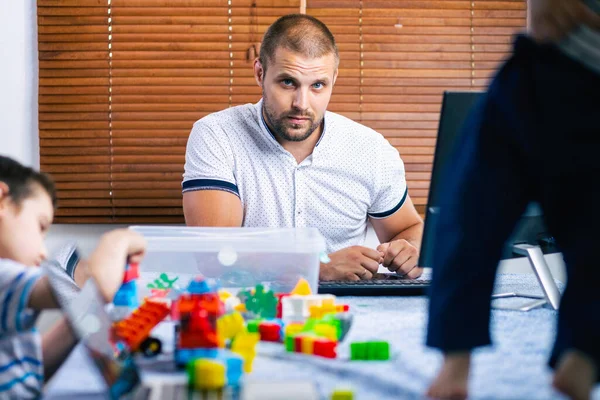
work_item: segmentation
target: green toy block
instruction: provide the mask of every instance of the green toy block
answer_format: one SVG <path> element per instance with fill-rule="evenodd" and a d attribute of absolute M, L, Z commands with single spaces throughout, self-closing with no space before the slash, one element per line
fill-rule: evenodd
<path fill-rule="evenodd" d="M 275 318 L 277 311 L 277 307 L 278 299 L 272 291 L 265 291 L 263 285 L 259 284 L 255 287 L 254 293 L 244 292 L 240 293 L 245 297 L 245 305 L 247 310 L 257 316 L 268 319 Z"/>
<path fill-rule="evenodd" d="M 290 352 L 294 352 L 295 346 L 295 340 L 294 336 L 290 335 L 289 335 L 285 337 L 285 345 L 286 351 Z"/>
<path fill-rule="evenodd" d="M 345 389 L 337 389 L 336 391 L 335 389 L 331 396 L 331 400 L 352 400 L 354 399 L 354 395 L 353 391 Z"/>
<path fill-rule="evenodd" d="M 357 342 L 351 343 L 351 360 L 362 360 L 385 361 L 390 359 L 390 349 L 389 342 L 383 341 L 372 341 L 368 342 Z"/>
<path fill-rule="evenodd" d="M 356 360 L 366 360 L 367 358 L 367 348 L 366 343 L 360 342 L 355 342 L 350 344 L 351 350 L 351 360 L 355 361 Z"/>
<path fill-rule="evenodd" d="M 195 385 L 195 375 L 196 377 L 195 370 L 195 359 L 191 359 L 186 365 L 186 370 L 188 378 L 188 383 L 190 387 L 194 387 Z"/>
<path fill-rule="evenodd" d="M 385 361 L 390 359 L 390 352 L 389 343 L 385 341 L 376 341 L 368 343 L 367 348 L 367 360 L 374 360 Z"/>
<path fill-rule="evenodd" d="M 251 320 L 247 322 L 247 331 L 253 333 L 259 332 L 259 326 L 262 320 L 258 319 L 254 319 L 256 320 Z"/>

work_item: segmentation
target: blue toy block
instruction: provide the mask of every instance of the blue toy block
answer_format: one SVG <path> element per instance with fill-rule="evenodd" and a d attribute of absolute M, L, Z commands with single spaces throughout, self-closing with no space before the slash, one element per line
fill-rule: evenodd
<path fill-rule="evenodd" d="M 201 294 L 213 292 L 213 291 L 208 284 L 209 283 L 205 280 L 193 280 L 188 284 L 187 291 L 191 294 Z"/>
<path fill-rule="evenodd" d="M 215 348 L 195 348 L 193 349 L 178 349 L 175 353 L 175 361 L 177 365 L 181 366 L 185 366 L 189 361 L 200 358 L 207 358 L 214 359 L 218 357 L 219 353 L 219 349 Z"/>
<path fill-rule="evenodd" d="M 123 283 L 114 296 L 113 303 L 116 306 L 124 306 L 128 307 L 135 308 L 139 307 L 139 302 L 137 290 L 137 286 L 135 281 L 129 281 L 131 282 Z"/>
<path fill-rule="evenodd" d="M 243 374 L 243 365 L 244 361 L 241 357 L 233 353 L 232 353 L 225 359 L 227 371 L 226 369 L 227 378 L 227 382 L 229 386 L 238 386 L 241 378 Z"/>

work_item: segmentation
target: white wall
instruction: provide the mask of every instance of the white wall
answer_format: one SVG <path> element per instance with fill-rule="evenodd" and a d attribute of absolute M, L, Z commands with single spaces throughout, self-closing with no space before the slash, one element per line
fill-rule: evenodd
<path fill-rule="evenodd" d="M 35 1 L 31 0 L 16 1 L 2 0 L 0 4 L 0 14 L 3 20 L 0 26 L 0 48 L 2 48 L 2 62 L 0 66 L 0 154 L 11 156 L 26 165 L 39 166 L 37 102 L 38 91 L 37 86 L 38 63 L 37 58 L 37 30 Z"/>

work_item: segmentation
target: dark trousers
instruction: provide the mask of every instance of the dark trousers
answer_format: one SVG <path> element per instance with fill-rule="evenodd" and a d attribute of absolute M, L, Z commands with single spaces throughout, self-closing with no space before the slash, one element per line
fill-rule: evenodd
<path fill-rule="evenodd" d="M 568 283 L 560 304 L 557 338 L 550 362 L 551 366 L 565 349 L 578 349 L 593 357 L 600 367 L 600 76 L 565 56 L 552 46 L 540 45 L 521 35 L 516 39 L 513 55 L 498 72 L 489 89 L 469 118 L 442 184 L 444 198 L 435 239 L 436 247 L 432 262 L 433 276 L 430 298 L 427 344 L 447 352 L 473 349 L 490 343 L 489 325 L 491 296 L 497 267 L 502 247 L 529 202 L 535 200 L 541 204 L 546 224 L 562 252 L 567 266 Z"/>

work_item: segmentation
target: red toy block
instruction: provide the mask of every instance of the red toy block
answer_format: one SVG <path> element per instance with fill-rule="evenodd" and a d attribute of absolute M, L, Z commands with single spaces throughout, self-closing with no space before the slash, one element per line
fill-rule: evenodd
<path fill-rule="evenodd" d="M 216 319 L 224 313 L 224 306 L 216 293 L 204 293 L 202 294 L 186 294 L 179 297 L 172 311 L 172 316 L 180 319 L 180 328 L 177 348 L 207 348 L 222 347 L 223 341 L 217 336 Z"/>
<path fill-rule="evenodd" d="M 296 336 L 294 339 L 294 352 L 302 353 L 302 336 Z"/>
<path fill-rule="evenodd" d="M 126 283 L 136 279 L 139 277 L 139 266 L 136 262 L 136 264 L 129 264 L 124 273 L 123 282 L 124 283 Z"/>
<path fill-rule="evenodd" d="M 337 354 L 336 353 L 336 342 L 328 339 L 321 338 L 319 339 L 315 339 L 313 343 L 313 351 L 314 355 L 317 355 L 322 357 L 331 358 L 336 358 Z"/>
<path fill-rule="evenodd" d="M 281 327 L 279 324 L 264 322 L 259 325 L 260 338 L 262 341 L 279 342 L 281 339 Z"/>
<path fill-rule="evenodd" d="M 282 311 L 283 309 L 282 304 L 282 300 L 284 297 L 288 297 L 290 295 L 287 293 L 278 293 L 274 295 L 276 296 L 278 300 L 276 308 L 276 318 L 282 319 Z"/>

